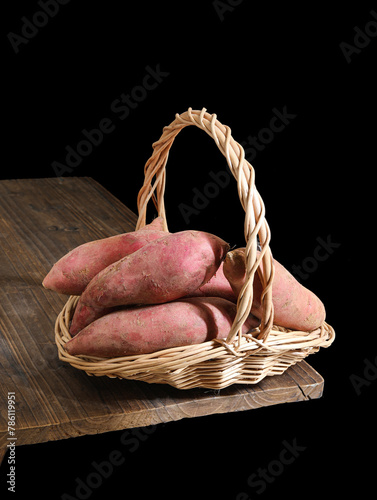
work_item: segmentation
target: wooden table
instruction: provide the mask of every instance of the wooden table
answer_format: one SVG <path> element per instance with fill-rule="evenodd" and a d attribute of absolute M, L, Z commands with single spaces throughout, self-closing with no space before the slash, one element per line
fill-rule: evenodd
<path fill-rule="evenodd" d="M 136 215 L 91 178 L 45 178 L 45 179 L 0 180 L 0 461 L 13 443 L 18 446 L 149 425 L 213 414 L 248 410 L 281 403 L 301 401 L 321 397 L 324 382 L 321 376 L 304 361 L 291 368 L 281 376 L 267 378 L 257 385 L 247 386 L 232 386 L 218 393 L 202 389 L 183 391 L 169 386 L 100 377 L 91 377 L 58 360 L 54 338 L 54 322 L 67 298 L 42 288 L 41 282 L 55 261 L 74 247 L 84 242 L 132 230 L 136 222 Z M 8 403 L 8 397 L 11 404 L 15 400 L 15 412 Z"/>

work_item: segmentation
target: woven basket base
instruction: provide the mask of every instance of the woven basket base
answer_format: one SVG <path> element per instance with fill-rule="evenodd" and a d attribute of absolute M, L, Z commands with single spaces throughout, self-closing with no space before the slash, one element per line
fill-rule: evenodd
<path fill-rule="evenodd" d="M 76 368 L 84 371 L 89 375 L 139 380 L 146 382 L 167 384 L 180 389 L 202 388 L 213 389 L 221 389 L 234 384 L 256 384 L 267 376 L 282 374 L 291 366 L 302 360 L 309 355 L 317 352 L 322 347 L 328 347 L 333 342 L 335 335 L 333 328 L 326 323 L 312 332 L 297 332 L 277 327 L 271 330 L 267 341 L 263 343 L 251 338 L 242 337 L 236 353 L 232 347 L 215 341 L 210 341 L 190 346 L 170 348 L 150 354 L 120 357 L 112 359 L 83 356 L 70 356 L 63 347 L 70 338 L 69 326 L 78 298 L 71 296 L 58 316 L 55 326 L 55 339 L 58 349 L 59 358 Z"/>

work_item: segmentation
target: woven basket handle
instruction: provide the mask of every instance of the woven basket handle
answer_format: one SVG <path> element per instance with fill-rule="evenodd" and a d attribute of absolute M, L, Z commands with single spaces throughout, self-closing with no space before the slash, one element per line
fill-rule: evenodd
<path fill-rule="evenodd" d="M 165 230 L 168 231 L 164 202 L 165 180 L 165 168 L 170 148 L 177 134 L 186 126 L 195 125 L 211 136 L 226 159 L 231 172 L 237 181 L 238 192 L 241 204 L 245 212 L 244 232 L 246 243 L 246 279 L 238 299 L 236 317 L 225 342 L 234 351 L 240 348 L 242 333 L 242 327 L 250 312 L 253 299 L 253 285 L 254 275 L 257 269 L 264 288 L 262 296 L 262 317 L 258 337 L 262 341 L 266 341 L 273 324 L 272 288 L 273 272 L 272 256 L 269 245 L 270 237 L 270 231 L 265 216 L 265 209 L 262 199 L 256 189 L 254 181 L 255 177 L 254 169 L 245 158 L 244 151 L 241 145 L 232 138 L 230 128 L 221 124 L 217 119 L 216 115 L 207 113 L 205 107 L 201 111 L 189 109 L 177 117 L 169 126 L 164 127 L 163 132 L 159 140 L 153 144 L 153 154 L 147 162 L 144 169 L 144 183 L 139 192 L 137 200 L 139 216 L 136 229 L 144 227 L 146 223 L 146 215 L 148 202 L 152 199 L 157 209 L 159 215 L 163 217 Z M 257 253 L 257 234 L 262 248 L 259 257 Z"/>

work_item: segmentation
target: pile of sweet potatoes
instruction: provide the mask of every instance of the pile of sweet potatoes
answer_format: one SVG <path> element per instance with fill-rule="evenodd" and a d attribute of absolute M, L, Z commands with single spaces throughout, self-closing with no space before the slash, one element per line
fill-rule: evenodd
<path fill-rule="evenodd" d="M 59 293 L 80 296 L 70 326 L 71 339 L 66 343 L 65 348 L 69 354 L 105 357 L 114 357 L 149 353 L 168 348 L 200 343 L 217 338 L 226 338 L 236 315 L 237 299 L 245 278 L 245 249 L 229 250 L 229 245 L 219 237 L 206 232 L 189 230 L 173 233 L 164 232 L 162 218 L 158 217 L 152 223 L 137 231 L 89 242 L 79 246 L 61 258 L 52 268 L 43 281 L 43 286 Z M 321 325 L 325 318 L 325 309 L 318 297 L 298 283 L 292 275 L 275 260 L 274 264 L 275 274 L 272 290 L 275 324 L 297 330 L 310 331 Z M 254 278 L 254 297 L 250 315 L 243 327 L 244 333 L 253 329 L 260 324 L 262 287 L 258 272 Z"/>

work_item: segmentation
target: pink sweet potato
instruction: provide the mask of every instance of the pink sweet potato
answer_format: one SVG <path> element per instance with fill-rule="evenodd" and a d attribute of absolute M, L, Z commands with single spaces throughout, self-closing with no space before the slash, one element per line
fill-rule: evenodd
<path fill-rule="evenodd" d="M 274 309 L 274 324 L 294 330 L 305 331 L 310 331 L 317 328 L 325 321 L 326 313 L 324 305 L 318 297 L 312 292 L 303 286 L 275 259 L 273 262 L 275 271 L 272 289 L 272 298 Z M 237 297 L 244 283 L 246 270 L 245 265 L 245 248 L 240 248 L 228 253 L 223 266 L 224 274 L 229 281 Z M 254 277 L 253 290 L 253 302 L 251 311 L 256 317 L 261 318 L 261 296 L 263 289 L 261 281 L 257 272 Z"/>
<path fill-rule="evenodd" d="M 226 338 L 232 325 L 236 312 L 236 305 L 225 299 L 214 297 L 197 297 L 178 300 L 163 304 L 144 306 L 130 307 L 112 312 L 96 320 L 85 328 L 65 345 L 67 352 L 72 355 L 85 355 L 103 357 L 114 357 L 150 353 L 169 348 L 201 343 L 216 338 Z M 243 326 L 244 333 L 258 325 L 259 321 L 251 315 Z"/>
<path fill-rule="evenodd" d="M 214 235 L 199 231 L 182 231 L 177 233 L 169 233 L 163 237 L 147 244 L 142 248 L 109 266 L 94 277 L 81 296 L 72 319 L 70 331 L 72 335 L 77 334 L 80 330 L 99 317 L 109 312 L 109 308 L 124 305 L 147 304 L 158 304 L 175 300 L 190 294 L 208 281 L 216 272 L 230 247 L 226 242 Z"/>
<path fill-rule="evenodd" d="M 228 300 L 235 303 L 237 302 L 237 297 L 234 292 L 229 282 L 225 276 L 223 270 L 223 261 L 213 277 L 206 283 L 199 288 L 194 292 L 190 294 L 190 297 L 220 297 Z"/>
<path fill-rule="evenodd" d="M 164 231 L 164 229 L 163 218 L 160 216 L 158 216 L 150 223 L 144 226 L 143 228 L 139 229 L 139 231 L 144 230 L 155 230 Z"/>
<path fill-rule="evenodd" d="M 93 277 L 109 265 L 134 252 L 146 244 L 159 238 L 167 234 L 163 229 L 163 222 L 162 217 L 157 217 L 152 223 L 137 231 L 117 235 L 110 237 L 88 242 L 77 247 L 62 257 L 52 268 L 43 280 L 43 286 L 59 293 L 71 295 L 81 295 L 84 290 Z"/>

